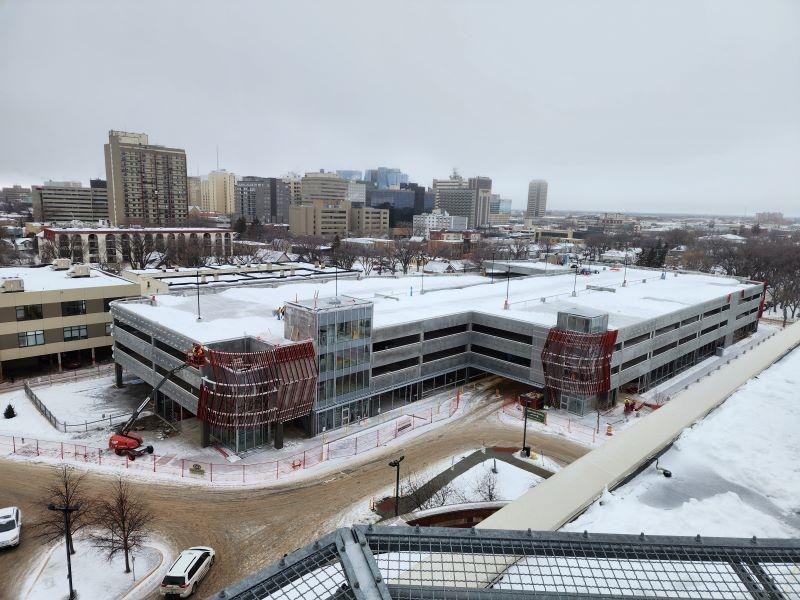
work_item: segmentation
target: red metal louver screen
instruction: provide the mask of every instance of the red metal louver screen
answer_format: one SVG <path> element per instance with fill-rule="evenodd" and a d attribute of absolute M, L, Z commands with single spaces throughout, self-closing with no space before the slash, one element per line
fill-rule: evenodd
<path fill-rule="evenodd" d="M 312 342 L 308 341 L 263 351 L 247 353 L 235 353 L 210 350 L 208 358 L 213 374 L 213 382 L 201 386 L 198 407 L 198 418 L 218 427 L 250 428 L 270 423 L 283 422 L 306 415 L 310 412 L 314 402 L 318 371 L 316 356 Z"/>
<path fill-rule="evenodd" d="M 599 333 L 584 333 L 553 328 L 549 333 L 541 355 L 546 387 L 551 390 L 556 390 L 576 395 L 588 396 L 606 392 L 610 390 L 610 362 L 617 336 L 616 330 Z"/>

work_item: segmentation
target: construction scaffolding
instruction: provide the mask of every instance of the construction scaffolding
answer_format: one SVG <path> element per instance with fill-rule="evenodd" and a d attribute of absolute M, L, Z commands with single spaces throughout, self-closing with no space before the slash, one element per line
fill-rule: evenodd
<path fill-rule="evenodd" d="M 215 427 L 245 429 L 276 423 L 281 423 L 310 414 L 314 402 L 318 371 L 315 349 L 311 341 L 307 341 L 255 352 L 226 352 L 209 349 L 208 359 L 214 379 L 204 378 L 200 391 L 197 417 Z"/>
<path fill-rule="evenodd" d="M 541 356 L 546 388 L 550 392 L 561 392 L 572 395 L 586 397 L 604 393 L 610 391 L 610 361 L 616 341 L 617 331 L 613 330 L 595 333 L 588 333 L 552 328 L 549 332 Z"/>

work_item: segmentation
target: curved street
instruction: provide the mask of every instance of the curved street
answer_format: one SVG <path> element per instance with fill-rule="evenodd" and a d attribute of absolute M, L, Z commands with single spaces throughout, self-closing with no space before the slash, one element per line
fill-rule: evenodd
<path fill-rule="evenodd" d="M 490 396 L 474 403 L 469 412 L 456 420 L 415 437 L 404 444 L 382 448 L 380 455 L 352 461 L 335 474 L 321 475 L 319 479 L 263 489 L 236 490 L 135 482 L 135 487 L 152 510 L 157 520 L 153 528 L 175 552 L 193 545 L 210 545 L 218 551 L 216 564 L 198 590 L 198 597 L 205 597 L 274 561 L 282 555 L 308 543 L 341 524 L 343 515 L 390 485 L 394 474 L 386 465 L 386 457 L 405 453 L 404 473 L 414 472 L 453 455 L 485 445 L 515 446 L 521 443 L 521 427 L 504 424 L 496 416 L 501 402 Z M 0 458 L 0 506 L 19 505 L 28 524 L 36 520 L 52 471 L 51 466 Z M 21 587 L 45 548 L 32 537 L 29 528 L 19 548 L 0 552 L 0 572 L 7 574 L 0 583 L 0 597 L 21 598 Z M 588 449 L 566 439 L 528 431 L 528 437 L 535 450 L 566 465 L 586 453 Z M 101 494 L 113 476 L 91 472 L 86 479 L 86 491 L 91 494 Z"/>

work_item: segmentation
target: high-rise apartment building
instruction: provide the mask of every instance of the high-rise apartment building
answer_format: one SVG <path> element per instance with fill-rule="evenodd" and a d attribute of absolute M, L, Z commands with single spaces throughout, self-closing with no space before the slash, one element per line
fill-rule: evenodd
<path fill-rule="evenodd" d="M 105 180 L 91 180 L 89 188 L 83 187 L 80 182 L 62 182 L 48 181 L 40 186 L 33 186 L 32 193 L 33 216 L 35 221 L 44 222 L 66 222 L 75 220 L 88 223 L 109 219 L 107 188 Z"/>
<path fill-rule="evenodd" d="M 320 200 L 332 202 L 347 201 L 349 182 L 343 179 L 334 173 L 318 172 L 307 173 L 301 180 L 301 202 L 308 202 Z"/>
<path fill-rule="evenodd" d="M 547 181 L 542 180 L 533 180 L 529 183 L 527 205 L 525 217 L 532 218 L 539 218 L 544 217 L 546 210 L 548 187 Z"/>
<path fill-rule="evenodd" d="M 194 206 L 201 208 L 203 208 L 202 191 L 202 179 L 198 176 L 187 176 L 188 200 L 189 207 Z"/>
<path fill-rule="evenodd" d="M 131 133 L 111 130 L 109 134 L 109 142 L 104 146 L 108 191 L 109 219 L 113 225 L 171 225 L 185 222 L 188 210 L 188 191 L 186 167 L 186 155 L 184 150 L 149 144 L 148 135 L 141 133 Z"/>
<path fill-rule="evenodd" d="M 222 170 L 212 171 L 208 176 L 206 210 L 226 214 L 231 214 L 236 211 L 235 190 L 236 179 L 234 174 L 223 169 Z"/>
<path fill-rule="evenodd" d="M 414 235 L 423 235 L 428 237 L 430 230 L 439 230 L 462 231 L 467 229 L 468 221 L 467 217 L 457 216 L 451 216 L 445 211 L 438 209 L 433 209 L 430 213 L 426 213 L 413 216 L 413 231 Z"/>
<path fill-rule="evenodd" d="M 367 169 L 364 173 L 364 180 L 374 183 L 378 189 L 385 189 L 396 188 L 404 183 L 408 183 L 409 179 L 408 175 L 397 168 L 378 167 L 377 169 Z"/>
<path fill-rule="evenodd" d="M 248 222 L 257 219 L 262 223 L 288 223 L 289 218 L 290 190 L 289 185 L 279 178 L 267 178 L 251 176 L 244 176 L 235 184 L 235 215 L 244 217 Z"/>

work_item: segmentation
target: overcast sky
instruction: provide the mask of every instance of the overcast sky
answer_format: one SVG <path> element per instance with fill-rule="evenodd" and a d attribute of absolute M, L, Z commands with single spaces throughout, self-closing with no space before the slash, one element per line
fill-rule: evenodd
<path fill-rule="evenodd" d="M 0 185 L 105 176 L 103 147 L 109 128 L 149 133 L 151 143 L 186 148 L 190 174 L 212 171 L 218 144 L 221 166 L 241 175 L 279 176 L 284 172 L 397 166 L 425 185 L 457 168 L 464 175 L 492 176 L 494 190 L 522 207 L 530 178 L 550 181 L 548 209 L 748 213 L 773 209 L 800 216 L 800 3 L 796 0 L 542 1 L 382 2 L 168 1 L 95 2 L 0 0 Z"/>

